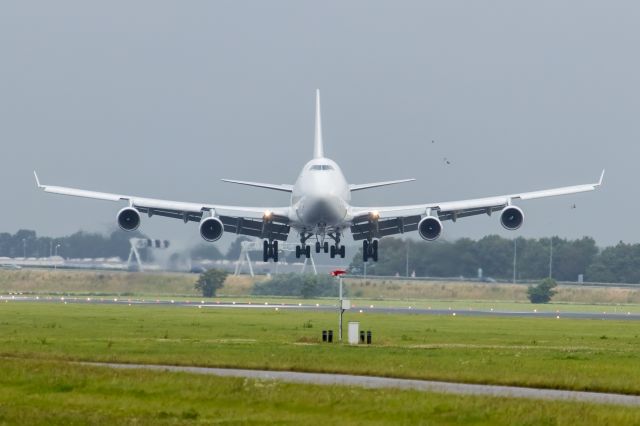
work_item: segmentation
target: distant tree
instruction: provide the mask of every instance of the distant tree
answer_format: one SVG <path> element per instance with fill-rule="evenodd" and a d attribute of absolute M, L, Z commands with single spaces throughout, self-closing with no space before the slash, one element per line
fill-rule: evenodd
<path fill-rule="evenodd" d="M 283 296 L 290 296 L 306 298 L 321 297 L 330 297 L 338 295 L 338 281 L 334 278 L 328 275 L 297 274 L 292 273 L 274 275 L 270 280 L 255 284 L 251 294 L 258 295 Z"/>
<path fill-rule="evenodd" d="M 190 251 L 190 255 L 192 259 L 220 260 L 224 257 L 217 246 L 211 243 L 201 243 L 194 247 Z"/>
<path fill-rule="evenodd" d="M 553 269 L 554 277 L 561 281 L 576 281 L 580 274 L 585 274 L 589 266 L 593 263 L 598 253 L 594 238 L 584 237 L 580 239 L 571 241 L 560 239 L 554 239 L 554 248 L 553 257 L 554 264 Z"/>
<path fill-rule="evenodd" d="M 534 286 L 529 286 L 527 290 L 528 297 L 531 302 L 535 304 L 548 303 L 551 299 L 556 293 L 554 289 L 557 285 L 556 281 L 551 278 L 546 278 L 538 284 Z"/>
<path fill-rule="evenodd" d="M 196 289 L 202 292 L 203 297 L 214 297 L 216 293 L 217 289 L 222 288 L 226 279 L 228 275 L 228 271 L 217 269 L 210 269 L 200 275 L 195 285 Z"/>
<path fill-rule="evenodd" d="M 616 246 L 608 247 L 601 252 L 587 269 L 587 277 L 589 281 L 596 282 L 611 282 L 634 283 L 640 283 L 640 244 L 627 244 L 620 241 Z"/>

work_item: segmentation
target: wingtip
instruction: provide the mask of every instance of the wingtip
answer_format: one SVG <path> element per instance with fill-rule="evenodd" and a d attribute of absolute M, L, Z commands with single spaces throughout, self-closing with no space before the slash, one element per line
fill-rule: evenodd
<path fill-rule="evenodd" d="M 602 185 L 605 173 L 605 169 L 603 169 L 601 173 L 600 178 L 598 184 L 598 186 Z"/>
<path fill-rule="evenodd" d="M 42 188 L 42 185 L 41 185 L 36 171 L 35 170 L 33 171 L 36 183 L 37 188 Z"/>

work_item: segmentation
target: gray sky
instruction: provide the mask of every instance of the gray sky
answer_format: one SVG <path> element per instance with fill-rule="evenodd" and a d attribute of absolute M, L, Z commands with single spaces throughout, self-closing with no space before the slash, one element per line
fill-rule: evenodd
<path fill-rule="evenodd" d="M 79 230 L 106 231 L 114 227 L 118 204 L 38 193 L 31 174 L 35 167 L 45 183 L 168 199 L 247 205 L 287 205 L 286 194 L 221 183 L 221 177 L 291 184 L 312 153 L 314 89 L 322 90 L 325 154 L 338 162 L 352 183 L 411 177 L 419 182 L 355 194 L 354 204 L 391 204 L 454 200 L 596 181 L 602 168 L 608 168 L 604 188 L 595 193 L 524 203 L 526 225 L 516 233 L 503 232 L 496 217 L 480 217 L 445 224 L 445 237 L 480 237 L 487 234 L 578 237 L 592 234 L 600 244 L 640 241 L 640 229 L 633 219 L 640 207 L 636 191 L 640 130 L 640 25 L 640 3 L 633 1 L 444 2 L 408 1 L 275 1 L 180 1 L 38 2 L 20 0 L 0 2 L 0 143 L 2 147 L 3 219 L 0 232 L 29 228 L 48 235 L 63 235 Z M 141 229 L 153 237 L 199 242 L 197 225 L 161 218 L 145 220 Z"/>

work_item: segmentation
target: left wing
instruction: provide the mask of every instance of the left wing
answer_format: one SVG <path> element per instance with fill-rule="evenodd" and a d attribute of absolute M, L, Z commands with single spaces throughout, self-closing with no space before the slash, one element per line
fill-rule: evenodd
<path fill-rule="evenodd" d="M 460 218 L 483 214 L 489 215 L 495 211 L 499 211 L 511 204 L 513 200 L 527 200 L 579 193 L 593 190 L 602 185 L 604 174 L 604 169 L 597 183 L 572 186 L 522 193 L 459 201 L 401 206 L 377 207 L 352 207 L 350 214 L 352 224 L 351 229 L 355 239 L 365 239 L 371 232 L 368 225 L 373 221 L 377 222 L 376 226 L 379 237 L 417 230 L 418 223 L 424 215 L 437 214 L 438 219 L 455 221 Z"/>
<path fill-rule="evenodd" d="M 141 213 L 145 213 L 150 217 L 154 215 L 180 219 L 186 222 L 190 221 L 199 222 L 205 216 L 213 215 L 218 216 L 224 225 L 224 231 L 239 234 L 262 237 L 266 234 L 271 234 L 274 239 L 286 241 L 289 231 L 289 207 L 248 207 L 174 201 L 148 198 L 110 193 L 92 191 L 74 188 L 46 185 L 41 184 L 35 171 L 34 171 L 37 187 L 45 192 L 71 196 L 110 201 L 123 201 Z"/>

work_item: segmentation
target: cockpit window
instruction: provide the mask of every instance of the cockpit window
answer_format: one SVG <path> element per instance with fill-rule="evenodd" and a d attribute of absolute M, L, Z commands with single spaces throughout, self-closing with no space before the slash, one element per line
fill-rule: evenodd
<path fill-rule="evenodd" d="M 320 170 L 333 170 L 333 167 L 329 165 L 312 165 L 309 170 L 319 171 Z"/>

